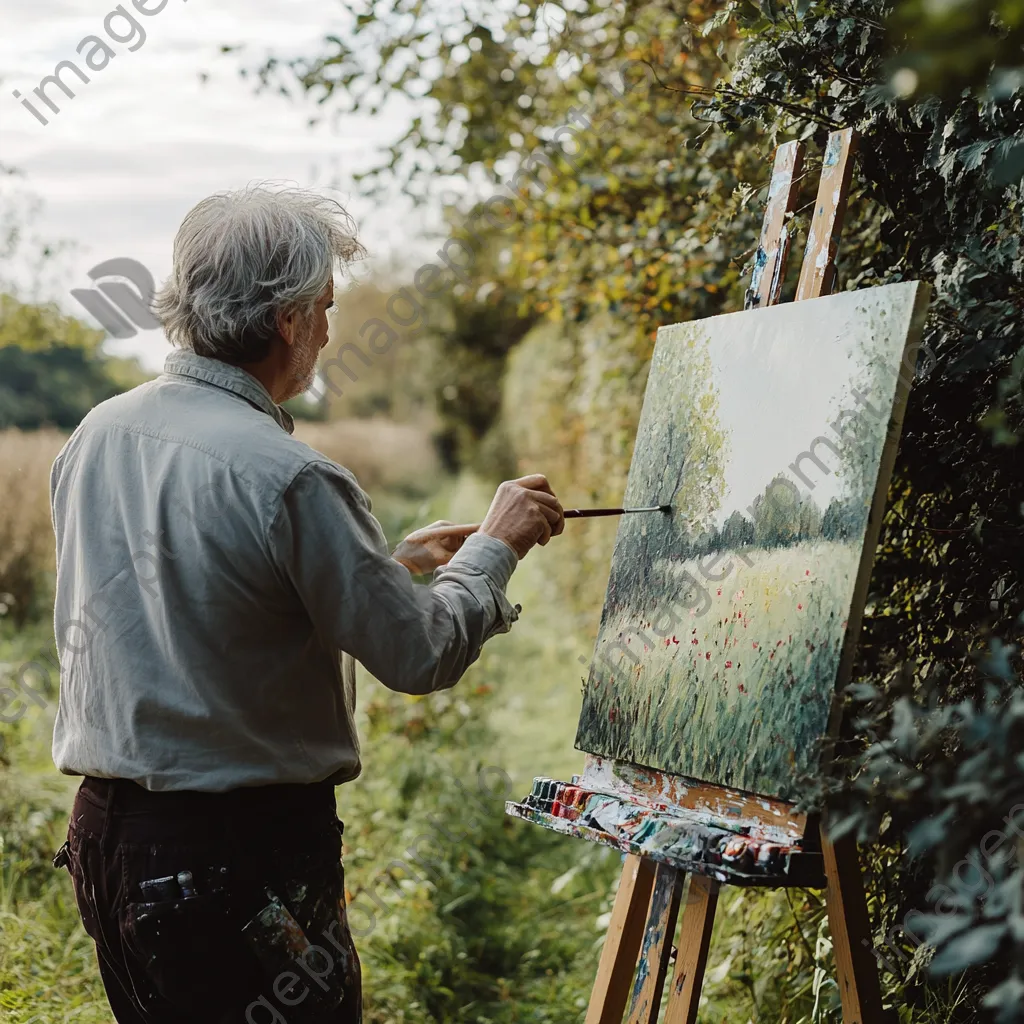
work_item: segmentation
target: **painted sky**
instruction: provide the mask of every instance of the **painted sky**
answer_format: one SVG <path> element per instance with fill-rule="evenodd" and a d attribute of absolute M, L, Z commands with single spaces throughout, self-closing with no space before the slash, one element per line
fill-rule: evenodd
<path fill-rule="evenodd" d="M 14 88 L 27 96 L 60 60 L 76 58 L 76 47 L 87 34 L 103 34 L 103 18 L 118 5 L 114 0 L 0 0 L 0 163 L 17 167 L 24 175 L 3 185 L 20 206 L 36 196 L 43 202 L 33 229 L 46 242 L 67 241 L 74 247 L 34 297 L 57 300 L 66 311 L 86 316 L 68 293 L 72 287 L 89 285 L 85 272 L 101 260 L 130 256 L 148 265 L 158 282 L 169 272 L 172 237 L 186 211 L 205 195 L 260 179 L 288 180 L 302 185 L 333 186 L 358 221 L 360 235 L 377 261 L 387 266 L 395 252 L 409 258 L 434 252 L 437 243 L 418 237 L 436 227 L 436 215 L 415 213 L 400 196 L 377 205 L 358 197 L 351 174 L 376 163 L 383 147 L 401 133 L 412 109 L 411 103 L 395 103 L 379 118 L 344 116 L 336 126 L 306 127 L 315 104 L 270 94 L 256 96 L 250 83 L 238 76 L 241 65 L 256 66 L 271 52 L 285 56 L 312 52 L 325 34 L 345 31 L 341 4 L 332 0 L 170 0 L 160 12 L 142 19 L 148 38 L 136 51 L 112 42 L 117 56 L 85 86 L 44 127 L 11 95 Z M 159 369 L 168 348 L 159 331 L 149 331 L 127 341 L 107 344 L 110 352 L 137 354 L 150 369 Z M 241 56 L 220 54 L 221 44 L 245 45 Z M 23 266 L 21 286 L 30 284 Z"/>
<path fill-rule="evenodd" d="M 855 303 L 826 301 L 824 308 L 813 300 L 759 312 L 765 319 L 740 312 L 707 319 L 708 328 L 726 327 L 731 318 L 743 318 L 744 339 L 742 345 L 729 345 L 723 333 L 711 347 L 712 372 L 719 399 L 719 421 L 730 432 L 732 454 L 725 464 L 726 491 L 715 523 L 720 526 L 735 509 L 745 510 L 780 471 L 799 484 L 787 467 L 819 434 L 835 441 L 836 433 L 828 428 L 842 408 L 851 408 L 849 388 L 856 365 L 844 339 L 864 332 L 854 321 Z M 832 498 L 843 493 L 839 474 L 823 475 L 808 461 L 802 468 L 815 483 L 813 498 L 823 511 Z M 823 446 L 816 450 L 827 465 L 836 466 L 838 461 Z M 784 316 L 792 330 L 777 331 L 777 321 Z M 808 336 L 817 339 L 812 350 L 807 347 Z M 749 424 L 742 439 L 735 434 Z"/>

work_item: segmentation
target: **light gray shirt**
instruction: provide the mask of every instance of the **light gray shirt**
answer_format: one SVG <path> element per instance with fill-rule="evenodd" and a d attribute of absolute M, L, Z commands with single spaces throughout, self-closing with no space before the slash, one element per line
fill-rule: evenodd
<path fill-rule="evenodd" d="M 51 503 L 57 546 L 55 629 L 62 678 L 52 751 L 62 773 L 133 779 L 151 790 L 192 789 L 214 791 L 271 783 L 350 780 L 360 772 L 355 716 L 355 658 L 387 687 L 414 695 L 454 686 L 491 635 L 507 631 L 518 615 L 503 593 L 518 560 L 511 548 L 495 538 L 474 534 L 428 585 L 414 584 L 407 569 L 392 559 L 369 500 L 349 471 L 291 436 L 293 421 L 253 376 L 227 364 L 179 350 L 168 357 L 162 376 L 93 408 L 68 440 L 51 469 Z"/>

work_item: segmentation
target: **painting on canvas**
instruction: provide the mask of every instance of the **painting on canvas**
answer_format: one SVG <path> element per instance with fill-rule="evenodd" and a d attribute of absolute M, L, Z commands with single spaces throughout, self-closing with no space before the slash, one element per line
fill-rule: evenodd
<path fill-rule="evenodd" d="M 877 528 L 868 521 L 877 486 L 887 484 L 887 460 L 913 368 L 928 287 L 916 282 L 850 292 L 661 328 L 652 362 L 624 502 L 628 506 L 670 503 L 674 511 L 621 517 L 594 659 L 586 685 L 576 744 L 582 750 L 758 794 L 795 800 L 801 781 L 814 775 L 828 726 L 844 642 L 859 613 L 855 593 L 866 544 L 873 549 Z"/>

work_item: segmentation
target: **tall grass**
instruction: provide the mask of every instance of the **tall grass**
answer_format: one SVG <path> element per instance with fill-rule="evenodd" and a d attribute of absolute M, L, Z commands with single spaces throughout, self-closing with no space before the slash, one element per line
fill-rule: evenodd
<path fill-rule="evenodd" d="M 384 418 L 338 420 L 326 423 L 297 422 L 294 436 L 351 471 L 364 489 L 374 492 L 384 490 L 394 495 L 421 497 L 428 495 L 436 489 L 441 469 L 438 455 L 426 433 L 416 425 L 395 423 Z"/>
<path fill-rule="evenodd" d="M 47 584 L 54 569 L 55 547 L 48 502 L 48 484 L 50 468 L 64 441 L 64 435 L 54 430 L 31 432 L 9 429 L 0 433 L 0 616 L 8 615 L 20 625 L 41 611 L 40 605 L 48 592 Z"/>

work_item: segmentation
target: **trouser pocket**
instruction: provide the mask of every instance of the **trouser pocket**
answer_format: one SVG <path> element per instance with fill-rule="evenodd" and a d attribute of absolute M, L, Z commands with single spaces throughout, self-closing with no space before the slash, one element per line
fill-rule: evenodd
<path fill-rule="evenodd" d="M 271 890 L 267 890 L 268 903 L 241 929 L 246 941 L 263 968 L 269 986 L 277 994 L 284 984 L 290 987 L 301 986 L 302 995 L 297 998 L 307 1004 L 307 1009 L 320 1012 L 336 1008 L 344 1001 L 351 984 L 347 947 L 337 945 L 337 937 L 331 940 L 344 957 L 340 960 L 336 951 L 328 947 L 323 935 L 309 934 L 292 913 Z M 336 911 L 332 917 L 325 915 L 318 921 L 307 921 L 310 932 L 315 924 L 325 926 L 337 917 Z"/>
<path fill-rule="evenodd" d="M 126 904 L 123 913 L 122 935 L 126 945 L 142 969 L 148 983 L 163 999 L 183 1012 L 209 1013 L 212 1008 L 233 1005 L 239 992 L 247 990 L 258 976 L 258 965 L 243 944 L 237 920 L 224 893 L 218 892 L 156 901 L 134 901 Z"/>

